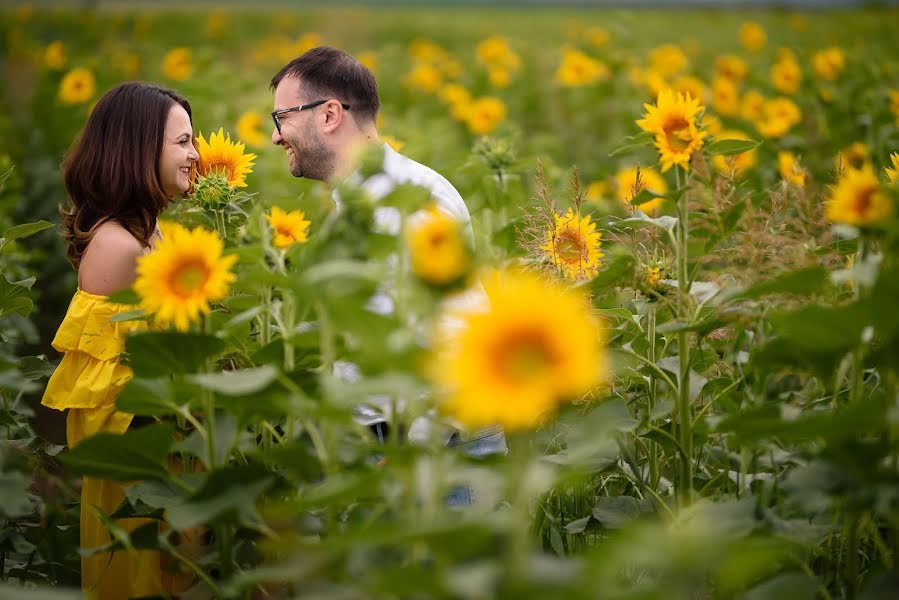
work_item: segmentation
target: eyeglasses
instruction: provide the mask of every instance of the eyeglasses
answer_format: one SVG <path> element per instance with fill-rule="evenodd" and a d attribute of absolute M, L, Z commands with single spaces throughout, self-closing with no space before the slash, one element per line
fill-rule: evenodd
<path fill-rule="evenodd" d="M 280 136 L 281 133 L 281 123 L 280 119 L 281 115 L 288 113 L 301 111 L 319 106 L 329 101 L 326 98 L 309 103 L 293 107 L 277 110 L 271 113 L 275 126 Z M 345 111 L 350 109 L 350 105 L 340 102 Z"/>

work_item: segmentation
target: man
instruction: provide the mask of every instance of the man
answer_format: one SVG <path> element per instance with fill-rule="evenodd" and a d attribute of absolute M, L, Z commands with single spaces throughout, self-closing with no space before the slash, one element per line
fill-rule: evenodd
<path fill-rule="evenodd" d="M 308 51 L 282 68 L 271 80 L 274 98 L 272 142 L 286 149 L 292 175 L 323 181 L 342 181 L 354 176 L 357 161 L 362 153 L 373 146 L 382 145 L 384 154 L 381 172 L 360 182 L 360 186 L 376 201 L 385 197 L 399 185 L 410 184 L 428 189 L 438 207 L 465 224 L 467 234 L 473 243 L 469 212 L 458 191 L 442 176 L 432 169 L 398 153 L 379 140 L 376 123 L 380 103 L 376 81 L 370 70 L 350 55 L 333 47 L 321 46 Z M 482 455 L 507 450 L 502 429 L 491 428 L 473 435 L 468 441 L 460 443 L 468 453 Z M 386 434 L 385 406 L 374 397 L 371 404 L 382 404 L 378 409 L 362 405 L 356 412 L 357 421 L 371 427 L 379 438 Z M 401 214 L 395 207 L 377 206 L 374 213 L 375 225 L 381 232 L 398 235 L 401 228 Z M 335 365 L 336 374 L 351 379 L 359 376 L 354 364 L 343 362 Z M 378 312 L 392 312 L 392 301 L 385 295 L 379 295 L 372 304 Z M 448 441 L 453 445 L 461 441 L 457 432 Z M 335 191 L 334 198 L 339 208 L 340 200 Z"/>

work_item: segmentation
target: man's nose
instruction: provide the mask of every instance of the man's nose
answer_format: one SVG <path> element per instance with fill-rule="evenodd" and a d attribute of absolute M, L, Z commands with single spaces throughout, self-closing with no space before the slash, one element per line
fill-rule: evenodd
<path fill-rule="evenodd" d="M 280 145 L 282 138 L 279 131 L 278 131 L 277 127 L 273 127 L 272 136 L 271 135 L 271 140 L 274 145 Z"/>

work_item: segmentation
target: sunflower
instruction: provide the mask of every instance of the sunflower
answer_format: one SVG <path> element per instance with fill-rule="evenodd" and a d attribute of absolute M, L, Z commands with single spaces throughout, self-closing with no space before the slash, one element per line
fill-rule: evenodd
<path fill-rule="evenodd" d="M 238 138 L 244 141 L 251 146 L 260 147 L 264 146 L 268 141 L 267 136 L 262 132 L 261 127 L 263 123 L 263 118 L 260 113 L 253 111 L 249 111 L 242 114 L 238 119 L 236 125 L 236 131 Z"/>
<path fill-rule="evenodd" d="M 720 155 L 712 156 L 712 161 L 716 169 L 722 172 L 731 172 L 735 175 L 741 175 L 756 165 L 757 161 L 757 150 L 754 148 L 751 150 L 727 157 Z M 747 134 L 741 131 L 731 130 L 726 130 L 714 137 L 718 140 L 752 140 Z"/>
<path fill-rule="evenodd" d="M 619 171 L 615 176 L 616 197 L 626 206 L 638 209 L 648 215 L 655 215 L 663 204 L 665 199 L 661 197 L 652 199 L 637 205 L 632 205 L 632 200 L 644 189 L 658 195 L 666 194 L 668 187 L 662 176 L 652 168 L 644 167 L 628 167 Z M 637 179 L 638 169 L 639 173 L 640 185 L 637 185 Z"/>
<path fill-rule="evenodd" d="M 373 73 L 377 72 L 379 64 L 379 58 L 376 52 L 372 51 L 364 51 L 355 56 L 358 62 L 367 68 Z"/>
<path fill-rule="evenodd" d="M 223 244 L 217 234 L 199 227 L 191 231 L 174 224 L 167 224 L 162 228 L 163 236 L 152 252 L 139 258 L 134 289 L 141 300 L 140 305 L 148 312 L 155 313 L 155 320 L 163 326 L 174 324 L 178 330 L 185 331 L 189 328 L 190 322 L 198 320 L 199 316 L 210 312 L 209 302 L 223 297 L 228 293 L 230 284 L 236 278 L 230 269 L 237 259 L 236 255 L 222 256 Z"/>
<path fill-rule="evenodd" d="M 441 409 L 464 425 L 472 428 L 500 423 L 509 431 L 533 427 L 552 414 L 563 401 L 578 398 L 591 391 L 607 377 L 608 368 L 602 331 L 590 313 L 585 299 L 578 292 L 544 281 L 533 274 L 505 273 L 483 280 L 488 307 L 480 311 L 446 311 L 448 319 L 440 320 L 447 325 L 437 333 L 428 371 L 441 393 Z"/>
<path fill-rule="evenodd" d="M 893 168 L 886 167 L 885 171 L 888 178 L 891 183 L 899 183 L 899 153 L 892 153 L 890 157 L 893 167 Z"/>
<path fill-rule="evenodd" d="M 232 142 L 229 134 L 224 134 L 221 127 L 218 132 L 211 134 L 208 143 L 201 134 L 198 139 L 198 149 L 200 157 L 198 168 L 199 175 L 204 176 L 214 172 L 224 174 L 230 186 L 235 187 L 246 187 L 245 177 L 252 172 L 252 168 L 256 155 L 251 153 L 244 154 L 244 144 L 239 142 Z"/>
<path fill-rule="evenodd" d="M 44 55 L 45 64 L 50 68 L 54 70 L 59 70 L 63 68 L 67 61 L 67 56 L 65 46 L 61 41 L 57 40 L 49 44 L 46 49 Z"/>
<path fill-rule="evenodd" d="M 864 226 L 878 223 L 889 217 L 893 211 L 893 206 L 891 198 L 881 190 L 879 181 L 871 166 L 867 164 L 860 169 L 846 168 L 837 183 L 832 189 L 831 195 L 826 205 L 826 218 L 833 223 L 843 223 L 856 226 Z"/>
<path fill-rule="evenodd" d="M 381 141 L 389 145 L 394 151 L 400 152 L 405 145 L 405 142 L 393 136 L 387 135 L 379 135 L 380 141 Z"/>
<path fill-rule="evenodd" d="M 744 22 L 739 29 L 739 35 L 741 43 L 745 49 L 751 52 L 756 52 L 760 50 L 764 47 L 767 41 L 767 36 L 765 31 L 757 22 Z"/>
<path fill-rule="evenodd" d="M 704 82 L 698 78 L 693 76 L 681 76 L 672 82 L 670 86 L 673 91 L 680 93 L 686 94 L 701 101 L 706 97 L 706 86 Z"/>
<path fill-rule="evenodd" d="M 893 114 L 895 118 L 896 125 L 899 126 L 899 89 L 890 89 L 888 93 L 890 101 L 890 109 Z"/>
<path fill-rule="evenodd" d="M 94 96 L 95 88 L 95 79 L 93 73 L 89 70 L 85 68 L 75 68 L 65 75 L 60 84 L 59 93 L 59 97 L 62 102 L 69 105 L 82 104 L 88 101 Z"/>
<path fill-rule="evenodd" d="M 738 114 L 740 110 L 740 102 L 739 91 L 736 83 L 731 79 L 719 77 L 713 81 L 712 87 L 713 107 L 716 112 L 722 115 L 731 117 Z"/>
<path fill-rule="evenodd" d="M 838 152 L 834 162 L 835 170 L 838 172 L 848 167 L 856 169 L 860 169 L 866 164 L 870 162 L 870 152 L 866 144 L 862 142 L 855 142 Z"/>
<path fill-rule="evenodd" d="M 498 98 L 488 96 L 474 100 L 466 105 L 464 109 L 464 119 L 470 131 L 476 135 L 481 135 L 489 133 L 495 129 L 505 118 L 506 114 L 506 105 Z"/>
<path fill-rule="evenodd" d="M 767 98 L 762 94 L 755 90 L 749 90 L 742 97 L 740 111 L 740 116 L 745 120 L 753 122 L 761 121 L 765 114 L 764 109 Z"/>
<path fill-rule="evenodd" d="M 467 272 L 470 262 L 470 253 L 464 240 L 461 223 L 450 215 L 435 206 L 430 206 L 411 215 L 406 222 L 405 238 L 410 254 L 412 271 L 423 280 L 436 285 L 445 285 L 457 280 Z"/>
<path fill-rule="evenodd" d="M 604 254 L 601 250 L 601 232 L 596 231 L 596 225 L 588 215 L 581 218 L 570 209 L 564 215 L 554 214 L 554 223 L 546 230 L 546 241 L 540 248 L 565 278 L 576 279 L 584 279 L 594 277 L 598 272 L 600 259 Z"/>
<path fill-rule="evenodd" d="M 676 164 L 688 170 L 691 156 L 702 147 L 706 133 L 696 128 L 696 117 L 703 109 L 699 100 L 683 94 L 677 94 L 667 89 L 661 91 L 658 96 L 656 105 L 644 104 L 646 111 L 644 118 L 635 122 L 643 130 L 655 133 L 655 144 L 660 156 L 663 173 Z"/>
<path fill-rule="evenodd" d="M 779 97 L 765 101 L 763 107 L 763 118 L 755 123 L 757 129 L 765 138 L 780 138 L 787 134 L 792 127 L 801 121 L 802 114 L 800 109 L 791 99 L 784 97 Z"/>
<path fill-rule="evenodd" d="M 292 211 L 288 213 L 277 207 L 272 207 L 270 213 L 264 216 L 272 228 L 274 233 L 273 244 L 279 248 L 287 248 L 297 243 L 304 243 L 308 241 L 307 233 L 310 225 L 310 221 L 306 220 L 304 212 L 300 210 Z"/>
<path fill-rule="evenodd" d="M 799 90 L 802 79 L 802 71 L 797 61 L 791 54 L 787 54 L 785 57 L 775 63 L 771 69 L 771 78 L 773 87 L 782 93 L 790 95 L 794 94 Z"/>
<path fill-rule="evenodd" d="M 834 81 L 842 71 L 845 64 L 845 55 L 839 47 L 829 47 L 814 54 L 812 58 L 812 65 L 814 70 L 819 77 L 828 81 Z"/>
<path fill-rule="evenodd" d="M 746 62 L 738 56 L 732 55 L 723 55 L 716 58 L 714 64 L 714 68 L 717 76 L 726 78 L 738 83 L 743 81 L 746 77 L 748 73 L 748 68 Z"/>
<path fill-rule="evenodd" d="M 799 187 L 804 187 L 806 180 L 807 173 L 800 165 L 796 156 L 792 152 L 784 151 L 778 151 L 778 164 L 779 172 L 784 181 Z"/>
<path fill-rule="evenodd" d="M 581 87 L 609 77 L 609 69 L 605 64 L 573 48 L 564 48 L 561 62 L 555 74 L 556 81 L 567 87 Z"/>
<path fill-rule="evenodd" d="M 438 68 L 431 64 L 425 63 L 418 63 L 406 77 L 406 84 L 411 88 L 433 94 L 439 90 L 442 84 L 442 74 Z"/>
<path fill-rule="evenodd" d="M 163 59 L 163 74 L 168 78 L 177 81 L 183 81 L 189 78 L 193 72 L 192 53 L 190 49 L 185 47 L 176 47 L 167 52 Z"/>
<path fill-rule="evenodd" d="M 647 58 L 651 69 L 665 77 L 669 77 L 677 74 L 685 69 L 688 65 L 688 59 L 682 49 L 676 45 L 672 44 L 665 44 L 651 50 L 648 54 Z"/>

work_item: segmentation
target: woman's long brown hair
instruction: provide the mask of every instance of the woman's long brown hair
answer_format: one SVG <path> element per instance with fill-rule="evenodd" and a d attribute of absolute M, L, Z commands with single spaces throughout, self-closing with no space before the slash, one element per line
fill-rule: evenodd
<path fill-rule="evenodd" d="M 63 177 L 70 204 L 60 209 L 64 227 L 63 234 L 68 245 L 67 257 L 76 269 L 99 224 L 109 220 L 117 221 L 145 246 L 149 246 L 158 216 L 171 200 L 163 189 L 159 168 L 166 123 L 171 107 L 177 104 L 183 107 L 192 120 L 191 104 L 174 92 L 161 86 L 140 82 L 132 82 L 119 85 L 107 92 L 96 104 L 80 136 L 70 149 L 63 163 Z"/>

